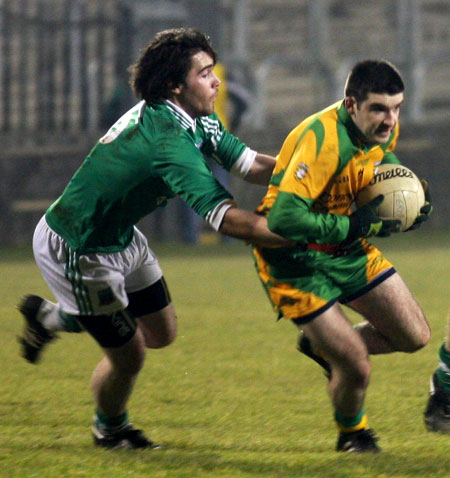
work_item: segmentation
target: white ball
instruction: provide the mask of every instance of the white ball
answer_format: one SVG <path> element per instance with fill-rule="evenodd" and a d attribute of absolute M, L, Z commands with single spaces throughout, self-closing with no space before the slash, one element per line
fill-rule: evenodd
<path fill-rule="evenodd" d="M 374 176 L 370 183 L 363 189 L 358 194 L 356 198 L 356 204 L 358 208 L 362 206 L 380 194 L 384 194 L 384 200 L 376 210 L 376 214 L 383 219 L 397 219 L 401 221 L 400 231 L 404 231 L 412 225 L 420 213 L 420 209 L 425 203 L 425 197 L 423 188 L 419 179 L 411 170 L 404 166 L 395 164 L 385 164 L 376 167 Z"/>

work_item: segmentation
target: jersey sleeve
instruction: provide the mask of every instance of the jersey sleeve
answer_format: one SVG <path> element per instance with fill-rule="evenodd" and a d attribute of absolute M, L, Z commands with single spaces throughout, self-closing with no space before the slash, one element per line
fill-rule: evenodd
<path fill-rule="evenodd" d="M 289 239 L 307 243 L 338 243 L 343 241 L 348 233 L 349 221 L 347 216 L 315 212 L 312 208 L 315 200 L 322 194 L 338 168 L 339 158 L 335 148 L 328 147 L 323 138 L 323 132 L 319 122 L 315 127 L 301 134 L 293 151 L 282 178 L 277 196 L 268 216 L 268 226 L 273 232 Z M 283 159 L 283 148 L 279 155 Z"/>
<path fill-rule="evenodd" d="M 200 118 L 198 124 L 202 131 L 203 141 L 201 149 L 202 153 L 211 158 L 228 171 L 244 176 L 250 167 L 255 155 L 250 154 L 251 150 L 239 139 L 227 131 L 216 114 L 209 116 Z"/>
<path fill-rule="evenodd" d="M 212 213 L 218 205 L 232 201 L 232 196 L 219 182 L 214 176 L 208 166 L 202 154 L 184 133 L 180 133 L 160 138 L 154 148 L 158 153 L 153 160 L 153 167 L 156 172 L 176 195 L 180 196 L 196 213 L 207 220 L 217 229 L 217 224 L 210 222 L 215 218 L 217 223 L 217 216 Z"/>

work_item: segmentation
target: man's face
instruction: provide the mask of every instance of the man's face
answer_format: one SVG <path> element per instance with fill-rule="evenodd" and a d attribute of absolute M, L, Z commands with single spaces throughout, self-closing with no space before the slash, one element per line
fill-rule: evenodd
<path fill-rule="evenodd" d="M 367 99 L 358 105 L 353 97 L 345 98 L 345 105 L 353 121 L 364 136 L 367 143 L 371 144 L 376 143 L 386 143 L 398 121 L 400 111 L 400 107 L 403 101 L 403 93 L 399 93 L 394 95 L 373 93 L 369 93 Z"/>
<path fill-rule="evenodd" d="M 186 84 L 180 85 L 173 89 L 173 102 L 179 106 L 184 110 L 193 118 L 209 115 L 214 112 L 214 102 L 217 96 L 220 81 L 213 71 L 214 65 L 213 61 L 210 55 L 204 51 L 200 51 L 192 56 L 192 66 L 188 73 L 186 80 Z"/>

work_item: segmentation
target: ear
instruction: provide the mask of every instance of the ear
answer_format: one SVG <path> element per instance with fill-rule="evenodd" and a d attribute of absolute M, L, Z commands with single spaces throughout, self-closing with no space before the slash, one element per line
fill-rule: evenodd
<path fill-rule="evenodd" d="M 171 89 L 170 90 L 173 95 L 178 95 L 182 92 L 183 86 L 184 85 L 180 84 L 175 87 L 171 87 Z"/>
<path fill-rule="evenodd" d="M 345 107 L 349 114 L 353 114 L 355 112 L 356 106 L 356 101 L 354 97 L 346 97 L 344 101 Z"/>

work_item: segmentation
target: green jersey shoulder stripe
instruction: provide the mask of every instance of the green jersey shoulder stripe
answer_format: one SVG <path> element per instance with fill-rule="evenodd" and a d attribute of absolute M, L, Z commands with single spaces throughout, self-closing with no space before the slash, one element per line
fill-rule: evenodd
<path fill-rule="evenodd" d="M 216 150 L 218 145 L 221 140 L 223 135 L 223 131 L 220 126 L 220 121 L 212 119 L 208 117 L 201 117 L 200 121 L 205 132 L 211 135 L 210 139 Z"/>

